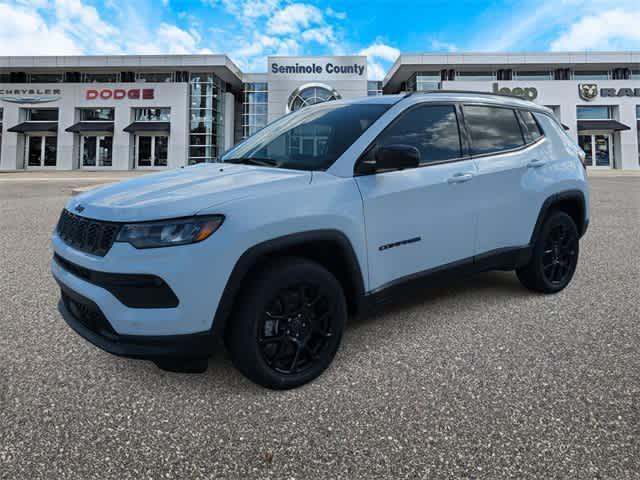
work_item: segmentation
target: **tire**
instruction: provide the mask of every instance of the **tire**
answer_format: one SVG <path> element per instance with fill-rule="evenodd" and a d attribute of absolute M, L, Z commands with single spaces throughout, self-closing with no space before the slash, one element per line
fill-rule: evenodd
<path fill-rule="evenodd" d="M 573 277 L 577 265 L 579 254 L 579 236 L 577 228 L 572 218 L 562 211 L 551 211 L 545 219 L 539 234 L 533 246 L 532 255 L 529 263 L 525 266 L 516 270 L 517 275 L 522 284 L 531 290 L 543 293 L 557 293 L 566 287 Z"/>
<path fill-rule="evenodd" d="M 347 307 L 342 287 L 335 277 L 319 264 L 302 258 L 287 257 L 274 261 L 262 269 L 243 292 L 238 308 L 228 327 L 226 337 L 227 345 L 232 361 L 238 370 L 255 383 L 271 389 L 291 389 L 309 382 L 319 376 L 331 363 L 339 347 L 347 317 Z"/>

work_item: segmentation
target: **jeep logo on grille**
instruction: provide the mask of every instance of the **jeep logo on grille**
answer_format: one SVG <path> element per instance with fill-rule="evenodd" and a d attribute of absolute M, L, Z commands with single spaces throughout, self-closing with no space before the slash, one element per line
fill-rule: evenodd
<path fill-rule="evenodd" d="M 78 204 L 74 209 L 76 212 L 81 213 L 83 210 L 84 212 L 85 207 L 80 204 Z"/>

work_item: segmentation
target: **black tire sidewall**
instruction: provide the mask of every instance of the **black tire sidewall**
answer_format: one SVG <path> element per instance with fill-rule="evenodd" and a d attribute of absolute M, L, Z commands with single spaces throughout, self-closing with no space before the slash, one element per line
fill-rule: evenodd
<path fill-rule="evenodd" d="M 545 292 L 556 292 L 565 288 L 571 281 L 575 272 L 579 258 L 579 237 L 576 225 L 572 218 L 566 213 L 559 211 L 554 211 L 548 217 L 544 223 L 535 245 L 532 260 L 535 270 L 536 281 L 537 280 Z M 555 284 L 549 281 L 544 273 L 542 265 L 542 259 L 544 252 L 545 242 L 549 235 L 552 229 L 559 225 L 563 225 L 572 230 L 572 234 L 576 236 L 576 250 L 575 261 L 571 266 L 570 271 L 565 281 L 559 284 Z"/>
<path fill-rule="evenodd" d="M 273 262 L 261 271 L 246 290 L 241 300 L 240 308 L 233 319 L 228 345 L 233 362 L 240 371 L 250 379 L 268 388 L 279 389 L 295 388 L 316 378 L 330 365 L 339 347 L 347 316 L 346 303 L 341 285 L 333 275 L 317 263 L 305 259 L 287 258 Z M 262 355 L 257 341 L 264 310 L 267 305 L 280 290 L 302 283 L 317 285 L 330 297 L 330 308 L 332 320 L 332 334 L 330 347 L 311 369 L 297 374 L 284 375 L 274 370 L 267 364 Z"/>

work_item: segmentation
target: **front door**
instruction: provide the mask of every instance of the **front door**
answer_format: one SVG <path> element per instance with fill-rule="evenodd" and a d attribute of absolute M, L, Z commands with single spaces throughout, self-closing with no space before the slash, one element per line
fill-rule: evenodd
<path fill-rule="evenodd" d="M 109 135 L 88 135 L 84 136 L 81 136 L 81 149 L 80 153 L 81 163 L 81 167 L 85 168 L 108 167 L 112 167 L 112 143 L 113 137 Z"/>
<path fill-rule="evenodd" d="M 607 133 L 601 133 L 597 134 L 583 134 L 578 136 L 578 141 L 580 146 L 586 155 L 585 160 L 586 167 L 608 168 L 612 168 L 613 162 L 613 146 L 612 135 Z"/>
<path fill-rule="evenodd" d="M 56 167 L 57 150 L 57 137 L 50 135 L 27 135 L 25 150 L 26 164 L 27 168 Z"/>
<path fill-rule="evenodd" d="M 473 255 L 478 198 L 473 179 L 476 171 L 474 161 L 462 155 L 456 110 L 453 105 L 420 105 L 410 109 L 383 131 L 362 159 L 368 162 L 378 149 L 393 145 L 407 145 L 416 147 L 420 153 L 420 166 L 415 168 L 381 172 L 355 177 L 363 199 L 369 266 L 369 291 L 389 285 L 393 281 L 463 260 L 470 261 Z"/>
<path fill-rule="evenodd" d="M 147 135 L 136 135 L 136 168 L 166 167 L 168 158 L 168 135 L 158 135 L 151 134 Z"/>

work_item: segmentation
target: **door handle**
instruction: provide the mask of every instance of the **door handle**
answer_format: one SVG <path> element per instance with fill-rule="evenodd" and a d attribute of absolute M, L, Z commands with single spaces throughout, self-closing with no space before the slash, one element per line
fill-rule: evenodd
<path fill-rule="evenodd" d="M 527 167 L 533 168 L 537 168 L 542 166 L 546 164 L 547 163 L 546 160 L 544 160 L 534 159 L 527 163 Z"/>
<path fill-rule="evenodd" d="M 459 183 L 463 183 L 468 181 L 472 179 L 473 177 L 473 173 L 467 172 L 460 172 L 455 174 L 446 181 L 450 184 Z"/>

